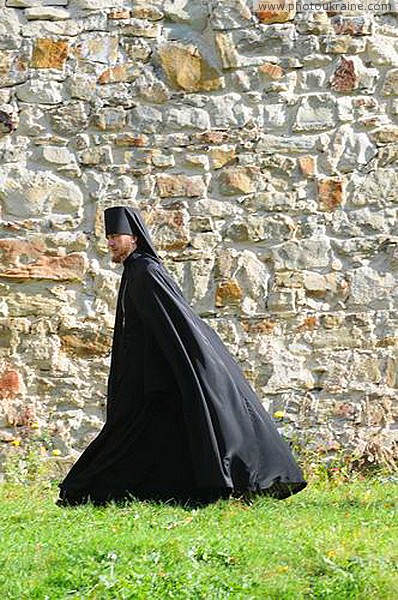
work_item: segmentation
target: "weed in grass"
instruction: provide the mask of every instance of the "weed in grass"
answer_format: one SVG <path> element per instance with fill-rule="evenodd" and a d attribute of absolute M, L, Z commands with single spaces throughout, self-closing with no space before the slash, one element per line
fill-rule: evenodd
<path fill-rule="evenodd" d="M 30 424 L 18 427 L 18 436 L 13 440 L 7 453 L 3 468 L 5 480 L 12 483 L 16 483 L 28 485 L 40 483 L 43 485 L 50 484 L 53 477 L 53 472 L 56 465 L 52 458 L 59 455 L 59 450 L 54 448 L 52 436 L 48 432 L 38 430 Z"/>

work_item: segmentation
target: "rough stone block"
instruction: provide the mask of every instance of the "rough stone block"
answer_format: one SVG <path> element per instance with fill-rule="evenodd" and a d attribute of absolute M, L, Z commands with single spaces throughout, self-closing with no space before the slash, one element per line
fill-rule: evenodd
<path fill-rule="evenodd" d="M 4 2 L 2 6 L 0 3 L 0 7 L 3 7 L 4 5 L 8 7 L 19 8 L 26 8 L 34 6 L 41 6 L 42 4 L 42 0 L 4 0 Z"/>
<path fill-rule="evenodd" d="M 202 177 L 196 176 L 189 177 L 185 175 L 179 174 L 170 175 L 166 174 L 157 175 L 156 181 L 157 187 L 160 197 L 164 198 L 169 197 L 203 197 L 206 191 L 206 186 Z"/>
<path fill-rule="evenodd" d="M 138 19 L 131 18 L 127 23 L 121 23 L 121 31 L 122 35 L 126 36 L 130 36 L 149 39 L 155 39 L 159 37 L 160 29 L 160 24 L 146 20 L 145 21 Z"/>
<path fill-rule="evenodd" d="M 98 83 L 103 84 L 123 82 L 132 82 L 139 76 L 140 72 L 136 67 L 135 63 L 125 63 L 105 70 L 98 78 Z"/>
<path fill-rule="evenodd" d="M 306 155 L 308 156 L 302 156 L 298 158 L 298 161 L 302 174 L 308 177 L 312 177 L 315 173 L 316 165 L 316 160 L 314 157 L 310 156 Z"/>
<path fill-rule="evenodd" d="M 267 301 L 267 306 L 268 310 L 278 313 L 279 312 L 285 313 L 296 312 L 296 294 L 294 290 L 288 289 L 290 290 L 281 290 L 277 291 L 271 290 L 268 296 Z"/>
<path fill-rule="evenodd" d="M 330 240 L 325 236 L 314 239 L 310 239 L 298 241 L 288 241 L 278 246 L 271 249 L 272 258 L 274 262 L 274 266 L 277 271 L 290 270 L 299 270 L 325 267 L 329 266 L 331 259 L 331 251 Z"/>
<path fill-rule="evenodd" d="M 324 69 L 313 69 L 309 70 L 304 70 L 299 73 L 298 80 L 299 85 L 302 90 L 307 91 L 313 91 L 317 90 L 321 91 L 325 89 L 326 85 L 326 73 Z"/>
<path fill-rule="evenodd" d="M 161 65 L 171 85 L 177 88 L 189 92 L 210 91 L 220 89 L 224 87 L 224 80 L 218 68 L 207 60 L 201 54 L 198 48 L 193 45 L 185 45 L 175 42 L 171 42 L 166 44 L 161 45 L 159 49 L 159 57 Z"/>
<path fill-rule="evenodd" d="M 243 200 L 243 206 L 249 210 L 263 210 L 275 212 L 285 211 L 291 211 L 295 212 L 297 208 L 297 193 L 293 192 L 285 193 L 268 185 L 269 191 L 246 196 Z"/>
<path fill-rule="evenodd" d="M 155 209 L 143 211 L 144 217 L 153 234 L 158 241 L 158 245 L 159 249 L 168 251 L 185 249 L 190 241 L 189 224 L 189 216 L 187 210 L 175 209 L 169 209 L 165 210 L 157 208 Z"/>
<path fill-rule="evenodd" d="M 98 129 L 105 131 L 119 131 L 125 128 L 126 120 L 126 111 L 121 107 L 117 107 L 113 108 L 104 108 L 99 110 L 93 117 L 93 122 Z"/>
<path fill-rule="evenodd" d="M 306 11 L 304 12 L 300 12 L 296 17 L 295 22 L 297 22 L 297 29 L 300 34 L 312 34 L 318 36 L 330 33 L 332 30 L 330 19 L 326 11 Z"/>
<path fill-rule="evenodd" d="M 117 36 L 103 35 L 92 36 L 91 34 L 79 44 L 76 49 L 77 54 L 80 58 L 92 61 L 111 65 L 115 64 L 118 58 L 119 46 Z"/>
<path fill-rule="evenodd" d="M 221 56 L 222 64 L 223 68 L 226 69 L 234 68 L 238 67 L 240 63 L 240 59 L 234 43 L 232 34 L 228 32 L 228 33 L 217 32 L 215 38 L 217 46 Z"/>
<path fill-rule="evenodd" d="M 373 308 L 388 306 L 397 290 L 394 275 L 391 273 L 379 273 L 374 269 L 368 266 L 363 266 L 348 274 L 350 279 L 350 293 L 349 302 L 350 306 L 356 305 L 365 306 L 373 305 Z"/>
<path fill-rule="evenodd" d="M 337 130 L 329 147 L 329 156 L 327 160 L 333 171 L 342 173 L 355 171 L 358 165 L 363 165 L 368 164 L 371 159 L 376 156 L 377 152 L 376 145 L 372 143 L 366 133 L 356 133 L 350 125 L 343 125 Z"/>
<path fill-rule="evenodd" d="M 0 348 L 9 348 L 11 342 L 12 336 L 12 328 L 11 323 L 7 320 L 5 320 L 4 323 L 0 322 Z"/>
<path fill-rule="evenodd" d="M 309 96 L 303 98 L 297 112 L 296 120 L 293 129 L 296 131 L 314 131 L 328 129 L 334 126 L 336 115 L 336 101 L 331 95 L 325 94 L 318 94 Z"/>
<path fill-rule="evenodd" d="M 70 18 L 70 13 L 66 10 L 61 8 L 57 8 L 42 6 L 36 6 L 31 8 L 27 8 L 24 12 L 26 17 L 28 21 L 33 20 L 45 20 L 50 21 L 65 20 Z"/>
<path fill-rule="evenodd" d="M 21 376 L 19 372 L 13 369 L 8 368 L 4 370 L 0 373 L 0 398 L 4 399 L 8 399 L 15 398 L 22 390 L 22 380 Z"/>
<path fill-rule="evenodd" d="M 116 146 L 127 147 L 131 146 L 132 147 L 143 147 L 149 145 L 149 137 L 142 135 L 137 135 L 130 133 L 125 133 L 119 134 L 115 137 L 115 142 Z"/>
<path fill-rule="evenodd" d="M 393 143 L 398 141 L 398 126 L 391 124 L 377 129 L 371 132 L 370 136 L 374 142 L 378 145 L 383 144 Z"/>
<path fill-rule="evenodd" d="M 234 160 L 236 155 L 236 150 L 235 146 L 231 145 L 221 145 L 221 146 L 210 148 L 209 153 L 211 159 L 212 167 L 215 169 L 219 169 L 226 165 L 230 162 Z"/>
<path fill-rule="evenodd" d="M 56 213 L 66 214 L 81 211 L 83 200 L 82 190 L 74 183 L 65 180 L 50 172 L 44 171 L 29 171 L 22 167 L 12 167 L 0 173 L 3 183 L 0 193 L 0 197 L 3 207 L 3 216 L 9 216 L 15 219 L 42 218 L 49 215 L 52 210 Z"/>
<path fill-rule="evenodd" d="M 204 130 L 207 130 L 211 128 L 209 115 L 206 111 L 200 108 L 190 108 L 192 107 L 180 108 L 170 106 L 166 112 L 165 121 L 165 125 L 171 128 L 175 128 L 179 129 L 184 128 Z"/>
<path fill-rule="evenodd" d="M 259 66 L 265 62 L 279 62 L 279 57 L 299 57 L 304 53 L 308 53 L 308 47 L 300 47 L 302 40 L 295 35 L 295 29 L 293 25 L 289 24 L 278 25 L 276 24 L 265 27 L 247 28 L 234 33 L 234 39 L 237 51 L 240 55 L 240 66 L 247 67 L 251 65 L 255 65 Z"/>
<path fill-rule="evenodd" d="M 68 84 L 71 97 L 77 99 L 91 101 L 96 95 L 96 75 L 91 75 L 77 73 L 68 78 Z"/>
<path fill-rule="evenodd" d="M 372 33 L 373 25 L 372 15 L 366 14 L 358 16 L 350 16 L 338 15 L 331 18 L 331 24 L 335 33 L 338 35 L 343 35 L 358 36 L 369 35 Z"/>
<path fill-rule="evenodd" d="M 249 229 L 247 223 L 240 218 L 232 220 L 226 229 L 225 234 L 226 238 L 236 242 L 247 242 L 249 239 Z"/>
<path fill-rule="evenodd" d="M 282 78 L 285 73 L 284 69 L 278 65 L 266 62 L 258 67 L 258 71 L 264 76 L 272 80 L 278 80 Z"/>
<path fill-rule="evenodd" d="M 129 122 L 135 131 L 146 133 L 155 133 L 159 131 L 160 127 L 162 127 L 163 117 L 163 113 L 161 109 L 150 106 L 139 105 L 129 111 Z"/>
<path fill-rule="evenodd" d="M 53 105 L 62 103 L 63 99 L 63 84 L 56 81 L 48 81 L 37 79 L 31 79 L 18 87 L 16 93 L 17 98 L 22 101 L 34 104 L 44 104 Z"/>
<path fill-rule="evenodd" d="M 126 37 L 120 38 L 120 45 L 127 59 L 134 61 L 138 61 L 147 62 L 150 57 L 152 53 L 151 47 L 148 41 L 138 38 L 138 39 Z"/>
<path fill-rule="evenodd" d="M 136 4 L 132 7 L 131 12 L 131 17 L 137 19 L 152 21 L 159 21 L 164 17 L 164 13 L 160 9 L 153 5 L 148 5 L 146 1 L 142 5 Z"/>
<path fill-rule="evenodd" d="M 51 111 L 50 121 L 54 131 L 66 136 L 72 136 L 75 134 L 85 130 L 88 126 L 89 122 L 89 108 L 84 102 L 74 101 L 66 102 Z"/>
<path fill-rule="evenodd" d="M 22 163 L 26 154 L 26 150 L 28 145 L 27 138 L 20 136 L 19 137 L 16 132 L 11 134 L 6 134 L 0 137 L 0 173 L 2 172 L 1 163 L 5 166 L 9 166 L 13 164 Z M 0 184 L 0 198 L 2 189 Z"/>
<path fill-rule="evenodd" d="M 109 353 L 111 344 L 109 335 L 95 330 L 82 328 L 73 329 L 61 328 L 59 334 L 61 345 L 61 351 L 72 357 L 89 359 L 94 357 L 107 355 Z"/>
<path fill-rule="evenodd" d="M 387 73 L 382 90 L 383 94 L 386 96 L 394 95 L 398 95 L 398 69 L 392 69 Z"/>
<path fill-rule="evenodd" d="M 137 99 L 141 99 L 148 102 L 158 104 L 162 104 L 170 100 L 172 93 L 162 80 L 148 67 L 145 71 L 142 71 L 135 81 L 131 89 L 132 92 Z"/>
<path fill-rule="evenodd" d="M 275 135 L 267 134 L 260 137 L 260 139 L 257 145 L 257 149 L 268 154 L 273 154 L 281 152 L 301 153 L 314 151 L 316 148 L 317 137 L 313 136 L 286 136 L 281 135 L 277 136 Z"/>
<path fill-rule="evenodd" d="M 52 163 L 56 165 L 67 165 L 75 162 L 75 155 L 66 148 L 54 146 L 44 146 L 43 149 L 43 158 L 48 162 Z"/>
<path fill-rule="evenodd" d="M 231 129 L 229 128 L 243 127 L 251 121 L 255 121 L 254 110 L 243 103 L 240 95 L 236 93 L 230 93 L 224 95 L 211 97 L 211 98 L 208 104 L 208 109 L 211 119 L 213 127 L 217 129 Z"/>
<path fill-rule="evenodd" d="M 349 35 L 343 35 L 339 36 L 327 36 L 323 39 L 321 44 L 322 48 L 326 53 L 335 54 L 358 54 L 364 52 L 366 48 L 366 40 L 363 38 L 354 38 Z"/>
<path fill-rule="evenodd" d="M 0 88 L 4 86 L 11 87 L 27 81 L 28 77 L 28 73 L 29 61 L 28 54 L 22 51 L 5 51 L 0 50 Z M 0 46 L 1 48 L 1 41 Z"/>
<path fill-rule="evenodd" d="M 21 43 L 19 36 L 21 27 L 17 13 L 15 11 L 8 9 L 0 9 L 0 50 L 10 50 L 19 48 Z"/>
<path fill-rule="evenodd" d="M 163 168 L 174 167 L 175 165 L 175 159 L 173 155 L 168 153 L 163 153 L 158 149 L 152 151 L 150 155 L 150 159 L 153 165 L 157 167 Z"/>
<path fill-rule="evenodd" d="M 398 359 L 393 357 L 387 359 L 386 378 L 386 382 L 388 386 L 394 388 L 398 388 Z"/>
<path fill-rule="evenodd" d="M 243 296 L 243 291 L 236 280 L 230 280 L 228 281 L 224 281 L 219 283 L 216 290 L 215 301 L 216 307 L 235 306 L 240 306 Z"/>
<path fill-rule="evenodd" d="M 63 36 L 73 37 L 82 33 L 83 28 L 82 24 L 70 18 L 62 20 L 33 20 L 27 21 L 27 23 L 22 25 L 21 33 L 24 38 L 45 38 Z"/>
<path fill-rule="evenodd" d="M 81 9 L 94 11 L 109 8 L 115 9 L 115 7 L 124 6 L 126 0 L 73 0 L 76 7 Z"/>
<path fill-rule="evenodd" d="M 225 195 L 246 194 L 254 192 L 259 186 L 259 181 L 261 178 L 261 174 L 258 168 L 254 167 L 235 166 L 226 168 L 220 173 L 219 180 L 220 192 Z"/>
<path fill-rule="evenodd" d="M 96 146 L 83 150 L 78 153 L 78 159 L 81 164 L 87 166 L 108 165 L 113 163 L 113 159 L 112 150 L 110 146 L 106 145 Z"/>
<path fill-rule="evenodd" d="M 64 41 L 56 41 L 49 39 L 38 39 L 35 43 L 31 64 L 32 68 L 46 68 L 63 69 L 68 53 L 68 42 Z"/>
<path fill-rule="evenodd" d="M 353 203 L 358 206 L 369 204 L 377 205 L 389 203 L 397 203 L 397 198 L 396 191 L 398 188 L 398 174 L 392 170 L 388 169 L 378 169 L 370 173 L 364 178 L 354 174 L 351 180 L 351 187 L 353 190 Z M 396 155 L 393 160 L 398 159 L 398 149 Z"/>
<path fill-rule="evenodd" d="M 23 8 L 29 8 L 37 6 L 67 6 L 70 0 L 6 0 L 6 7 Z"/>
<path fill-rule="evenodd" d="M 188 268 L 189 280 L 193 283 L 184 289 L 187 289 L 188 298 L 195 311 L 202 315 L 207 315 L 214 312 L 214 288 L 213 277 L 214 255 L 209 258 L 204 258 L 191 262 Z M 182 283 L 185 278 L 181 278 Z M 181 287 L 184 287 L 183 282 Z"/>
<path fill-rule="evenodd" d="M 292 238 L 296 227 L 294 222 L 288 215 L 279 215 L 275 217 L 259 215 L 247 215 L 247 224 L 246 224 L 248 239 L 255 242 L 264 241 L 271 242 L 277 244 L 281 242 Z"/>
<path fill-rule="evenodd" d="M 358 87 L 358 79 L 355 70 L 354 63 L 352 60 L 348 60 L 342 57 L 338 66 L 333 75 L 331 82 L 331 87 L 339 92 L 350 92 Z"/>
<path fill-rule="evenodd" d="M 285 105 L 279 104 L 267 104 L 264 108 L 264 125 L 271 129 L 285 127 L 288 119 L 288 111 Z"/>
<path fill-rule="evenodd" d="M 7 279 L 25 280 L 34 279 L 67 280 L 76 280 L 81 281 L 86 269 L 86 263 L 84 255 L 80 253 L 71 253 L 67 255 L 55 255 L 47 251 L 44 242 L 40 241 L 34 242 L 30 242 L 22 240 L 7 238 L 0 241 L 0 251 L 2 254 L 0 262 L 0 276 Z"/>
<path fill-rule="evenodd" d="M 331 292 L 335 294 L 338 289 L 338 276 L 334 273 L 330 273 L 325 275 L 315 272 L 306 271 L 308 272 L 304 272 L 304 281 L 303 279 L 304 288 L 310 293 L 319 297 L 325 297 L 327 293 Z M 344 288 L 347 289 L 347 286 Z"/>
<path fill-rule="evenodd" d="M 245 249 L 241 252 L 238 258 L 238 269 L 236 277 L 241 287 L 247 291 L 247 295 L 243 298 L 242 305 L 242 311 L 247 315 L 263 313 L 266 308 L 265 302 L 268 294 L 268 285 L 270 278 L 270 273 L 268 269 L 253 251 Z"/>
<path fill-rule="evenodd" d="M 334 178 L 326 178 L 318 181 L 318 196 L 320 209 L 326 211 L 334 211 L 342 205 L 344 201 L 344 183 L 342 179 Z"/>
<path fill-rule="evenodd" d="M 5 107 L 8 110 L 0 110 L 0 136 L 9 134 L 13 132 L 17 128 L 18 124 L 18 117 L 13 111 L 11 106 Z"/>
<path fill-rule="evenodd" d="M 390 39 L 388 37 L 381 35 L 374 35 L 368 40 L 367 51 L 373 65 L 383 65 L 397 67 L 398 65 L 398 50 L 390 43 Z"/>
<path fill-rule="evenodd" d="M 191 27 L 196 30 L 202 30 L 206 27 L 207 21 L 207 12 L 206 8 L 200 0 L 165 0 L 163 4 L 163 10 L 167 19 L 175 23 L 180 23 Z"/>
<path fill-rule="evenodd" d="M 250 25 L 252 14 L 249 8 L 244 0 L 223 0 L 222 4 L 217 2 L 213 3 L 210 18 L 211 24 L 213 28 L 222 30 L 227 29 L 232 29 L 246 27 Z"/>

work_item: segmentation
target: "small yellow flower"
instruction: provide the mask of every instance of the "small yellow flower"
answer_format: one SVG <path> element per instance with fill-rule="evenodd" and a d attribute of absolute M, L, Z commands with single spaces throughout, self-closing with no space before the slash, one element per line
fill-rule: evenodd
<path fill-rule="evenodd" d="M 284 573 L 288 572 L 289 568 L 289 567 L 285 565 L 281 565 L 277 567 L 276 570 L 277 573 Z"/>
<path fill-rule="evenodd" d="M 21 445 L 21 440 L 19 438 L 15 438 L 17 439 L 12 440 L 11 445 L 15 446 L 17 447 Z"/>
<path fill-rule="evenodd" d="M 59 449 L 55 449 L 52 451 L 52 455 L 55 456 L 59 456 L 61 455 L 61 451 Z"/>
<path fill-rule="evenodd" d="M 31 428 L 34 429 L 39 429 L 39 423 L 35 422 L 34 421 L 31 425 Z"/>
<path fill-rule="evenodd" d="M 277 410 L 279 411 L 275 411 L 273 416 L 276 418 L 281 419 L 285 417 L 285 412 L 282 410 Z"/>

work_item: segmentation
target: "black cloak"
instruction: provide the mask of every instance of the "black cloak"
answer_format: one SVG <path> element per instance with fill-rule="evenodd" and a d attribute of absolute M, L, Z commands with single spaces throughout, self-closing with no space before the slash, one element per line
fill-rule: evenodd
<path fill-rule="evenodd" d="M 172 499 L 205 502 L 221 497 L 262 493 L 284 498 L 303 489 L 306 484 L 287 444 L 282 440 L 274 424 L 218 335 L 190 308 L 181 291 L 160 261 L 144 223 L 138 212 L 129 208 L 115 207 L 106 213 L 107 233 L 128 233 L 140 236 L 138 248 L 126 259 L 118 297 L 110 373 L 108 383 L 107 418 L 103 429 L 83 453 L 60 486 L 60 504 L 77 504 L 88 500 L 98 503 L 130 497 L 145 499 Z"/>

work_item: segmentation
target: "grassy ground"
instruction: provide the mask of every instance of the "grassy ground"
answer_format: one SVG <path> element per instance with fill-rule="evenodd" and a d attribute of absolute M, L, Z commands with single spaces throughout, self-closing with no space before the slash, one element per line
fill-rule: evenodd
<path fill-rule="evenodd" d="M 371 480 L 340 485 L 318 484 L 283 502 L 260 497 L 251 506 L 235 501 L 221 501 L 205 508 L 193 509 L 158 504 L 140 503 L 102 508 L 88 506 L 64 510 L 55 506 L 56 489 L 52 488 L 4 484 L 0 486 L 0 598 L 17 600 L 106 599 L 258 599 L 297 600 L 305 598 L 394 600 L 397 596 L 397 532 L 393 512 L 397 486 L 392 483 Z"/>

